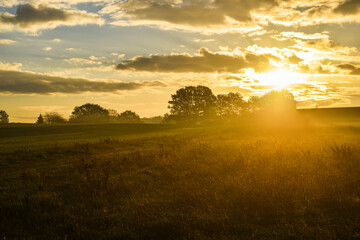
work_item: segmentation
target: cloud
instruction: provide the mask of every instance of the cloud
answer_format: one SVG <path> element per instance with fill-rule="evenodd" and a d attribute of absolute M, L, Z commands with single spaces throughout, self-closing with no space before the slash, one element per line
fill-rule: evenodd
<path fill-rule="evenodd" d="M 92 55 L 92 56 L 89 57 L 90 60 L 94 60 L 95 61 L 101 59 L 97 57 L 96 57 Z"/>
<path fill-rule="evenodd" d="M 63 60 L 71 64 L 93 64 L 91 65 L 101 64 L 101 62 L 99 61 L 94 61 L 98 59 L 94 59 L 92 60 L 80 58 L 72 58 L 68 59 L 65 59 Z M 90 59 L 92 59 L 91 56 Z"/>
<path fill-rule="evenodd" d="M 213 87 L 212 90 L 217 93 L 221 93 L 236 92 L 243 94 L 248 94 L 253 92 L 252 89 L 248 88 L 244 88 L 237 86 L 216 86 L 218 87 Z"/>
<path fill-rule="evenodd" d="M 202 43 L 209 42 L 213 42 L 216 40 L 214 39 L 201 39 L 198 38 L 194 39 L 194 42 L 204 42 Z"/>
<path fill-rule="evenodd" d="M 124 26 L 145 25 L 155 26 L 167 29 L 179 29 L 204 32 L 208 33 L 231 32 L 251 32 L 256 25 L 259 31 L 270 23 L 278 25 L 293 26 L 309 26 L 330 23 L 341 24 L 347 22 L 360 22 L 358 13 L 360 8 L 359 0 L 349 0 L 345 2 L 340 0 L 329 1 L 317 0 L 302 1 L 296 0 L 190 0 L 129 0 L 122 1 L 116 5 L 112 4 L 108 4 L 101 12 L 103 14 L 111 14 L 113 20 L 112 24 Z M 117 6 L 121 9 L 117 11 L 115 6 Z"/>
<path fill-rule="evenodd" d="M 130 82 L 108 81 L 96 81 L 80 78 L 67 78 L 28 72 L 14 71 L 0 70 L 0 93 L 23 94 L 51 94 L 55 93 L 76 94 L 87 92 L 108 93 L 117 93 L 121 91 L 127 91 L 136 90 L 145 87 L 165 87 L 164 83 L 158 81 L 148 82 Z"/>
<path fill-rule="evenodd" d="M 328 32 L 316 33 L 312 34 L 308 34 L 301 32 L 281 32 L 280 34 L 274 35 L 273 34 L 272 38 L 282 41 L 282 40 L 293 39 L 314 40 L 317 39 L 328 38 Z"/>
<path fill-rule="evenodd" d="M 315 0 L 302 1 L 296 0 L 113 0 L 109 1 L 101 0 L 27 0 L 28 4 L 18 6 L 27 8 L 25 16 L 40 16 L 40 12 L 44 13 L 52 9 L 51 14 L 41 16 L 41 23 L 44 19 L 53 23 L 48 28 L 54 28 L 60 25 L 75 25 L 93 23 L 102 25 L 105 21 L 98 16 L 110 15 L 112 25 L 127 26 L 147 25 L 159 27 L 165 29 L 178 29 L 210 33 L 233 32 L 250 32 L 260 30 L 254 34 L 260 34 L 269 23 L 288 26 L 308 26 L 331 23 L 340 24 L 347 22 L 359 22 L 360 4 L 359 0 L 335 0 L 331 1 Z M 8 23 L 7 28 L 17 27 L 21 30 L 29 29 L 27 22 L 23 22 L 21 17 L 23 13 L 14 15 L 3 13 L 1 18 Z M 61 10 L 55 8 L 60 7 L 70 9 L 80 3 L 92 3 L 103 8 L 98 11 L 98 15 L 79 11 Z M 21 4 L 21 0 L 8 0 L 4 3 L 0 2 L 0 6 L 10 7 Z M 78 17 L 75 21 L 64 20 L 65 16 Z M 46 29 L 45 25 L 37 23 L 35 29 Z M 4 26 L 0 27 L 4 31 Z"/>
<path fill-rule="evenodd" d="M 352 15 L 358 13 L 360 10 L 360 1 L 358 0 L 348 0 L 338 6 L 334 9 L 334 12 L 337 13 L 344 15 Z"/>
<path fill-rule="evenodd" d="M 22 64 L 20 63 L 4 63 L 0 62 L 0 71 L 3 70 L 12 70 L 16 71 L 21 69 L 20 68 L 22 67 Z"/>
<path fill-rule="evenodd" d="M 360 60 L 357 49 L 355 48 L 344 47 L 331 41 L 328 37 L 326 38 L 310 39 L 301 40 L 303 39 L 291 39 L 295 41 L 294 45 L 285 48 L 271 47 L 261 47 L 255 44 L 246 48 L 245 50 L 251 52 L 259 54 L 257 55 L 268 54 L 277 57 L 270 59 L 270 63 L 277 68 L 287 69 L 293 72 L 297 72 L 313 74 L 338 74 L 349 75 L 349 71 L 341 71 L 335 66 L 344 63 L 351 63 L 356 65 L 360 65 Z"/>
<path fill-rule="evenodd" d="M 339 0 L 331 1 L 314 1 L 310 1 L 307 6 L 295 5 L 294 2 L 296 1 L 283 1 L 281 7 L 269 11 L 266 15 L 262 16 L 267 21 L 277 25 L 282 25 L 291 27 L 296 26 L 309 26 L 332 23 L 336 24 L 340 24 L 349 22 L 353 22 L 360 23 L 358 12 L 359 0 L 352 0 L 343 2 L 339 5 Z M 298 1 L 298 4 L 305 4 L 305 1 Z"/>
<path fill-rule="evenodd" d="M 16 6 L 20 4 L 25 2 L 37 5 L 45 4 L 58 5 L 62 5 L 67 6 L 76 5 L 82 3 L 95 3 L 103 5 L 107 3 L 117 1 L 115 0 L 3 0 L 1 1 L 0 2 L 0 7 L 11 7 Z"/>
<path fill-rule="evenodd" d="M 18 42 L 13 40 L 7 39 L 0 39 L 0 44 L 5 45 L 9 45 L 17 43 Z"/>
<path fill-rule="evenodd" d="M 293 64 L 297 64 L 303 61 L 304 60 L 298 57 L 294 54 L 292 55 L 288 58 L 289 62 Z"/>
<path fill-rule="evenodd" d="M 331 42 L 328 38 L 318 37 L 309 40 L 306 36 L 306 40 L 296 39 L 296 44 L 287 48 L 267 47 L 260 47 L 256 44 L 243 49 L 238 47 L 232 51 L 225 49 L 221 52 L 212 52 L 205 48 L 201 48 L 198 54 L 192 55 L 185 53 L 175 53 L 167 55 L 154 54 L 149 56 L 137 56 L 131 59 L 121 61 L 116 67 L 117 70 L 124 71 L 129 71 L 167 73 L 249 73 L 253 71 L 258 72 L 264 72 L 281 68 L 294 72 L 313 74 L 344 74 L 342 75 L 357 74 L 356 70 L 350 73 L 347 71 L 341 71 L 335 66 L 345 62 L 351 62 L 355 63 L 360 62 L 360 57 L 345 55 L 357 49 L 346 48 Z"/>
<path fill-rule="evenodd" d="M 250 52 L 242 52 L 238 49 L 231 53 L 214 53 L 205 48 L 201 48 L 198 55 L 192 56 L 188 54 L 155 55 L 151 55 L 148 57 L 138 56 L 132 59 L 120 62 L 116 67 L 117 70 L 145 71 L 152 72 L 207 72 L 211 73 L 218 72 L 231 72 L 236 73 L 248 68 L 253 68 L 255 71 L 260 72 L 266 71 L 272 68 L 270 61 L 270 59 L 276 59 L 278 58 L 270 54 L 257 54 Z"/>
<path fill-rule="evenodd" d="M 256 1 L 250 0 L 204 0 L 182 1 L 173 1 L 133 0 L 129 0 L 129 1 L 118 4 L 126 14 L 138 19 L 155 20 L 170 22 L 170 23 L 187 25 L 191 26 L 196 25 L 206 26 L 213 25 L 220 25 L 226 23 L 228 17 L 237 22 L 244 22 L 252 20 L 251 11 L 256 9 L 277 6 L 277 1 L 273 0 L 260 0 Z"/>
<path fill-rule="evenodd" d="M 126 55 L 127 54 L 122 54 L 114 52 L 110 54 L 112 55 L 110 56 L 115 56 L 120 59 L 120 58 L 124 58 Z"/>
<path fill-rule="evenodd" d="M 329 33 L 325 31 L 326 32 L 318 33 L 308 34 L 301 32 L 281 32 L 280 34 L 272 35 L 271 37 L 277 40 L 282 41 L 289 40 L 297 43 L 291 47 L 302 51 L 321 52 L 329 54 L 329 53 L 338 54 L 346 54 L 357 53 L 357 49 L 354 47 L 346 47 L 339 44 L 333 41 L 329 37 Z"/>
<path fill-rule="evenodd" d="M 342 70 L 346 70 L 351 72 L 349 73 L 352 75 L 360 75 L 360 67 L 357 67 L 351 64 L 341 64 L 336 66 L 338 67 L 338 68 Z"/>
<path fill-rule="evenodd" d="M 243 30 L 245 26 L 249 27 L 249 23 L 253 25 L 253 12 L 271 8 L 278 5 L 278 0 L 194 0 L 191 1 L 184 0 L 129 0 L 116 4 L 120 8 L 120 12 L 114 14 L 115 24 L 127 25 L 132 25 L 138 22 L 141 24 L 153 24 L 160 26 L 164 23 L 185 29 L 201 30 L 200 29 L 214 30 L 214 28 L 232 31 Z"/>
<path fill-rule="evenodd" d="M 29 4 L 25 4 L 23 5 L 19 5 L 16 11 L 16 16 L 9 13 L 0 13 L 0 31 L 8 31 L 19 30 L 27 32 L 36 33 L 40 30 L 45 29 L 53 29 L 59 26 L 70 26 L 91 24 L 95 24 L 102 25 L 105 21 L 95 14 L 91 14 L 84 11 L 64 10 L 50 7 L 43 5 L 36 6 Z"/>
<path fill-rule="evenodd" d="M 17 4 L 18 3 L 17 0 L 9 0 L 5 1 L 1 1 L 0 3 L 0 7 L 11 7 Z"/>
<path fill-rule="evenodd" d="M 51 51 L 52 49 L 52 47 L 44 47 L 43 50 L 46 51 Z"/>

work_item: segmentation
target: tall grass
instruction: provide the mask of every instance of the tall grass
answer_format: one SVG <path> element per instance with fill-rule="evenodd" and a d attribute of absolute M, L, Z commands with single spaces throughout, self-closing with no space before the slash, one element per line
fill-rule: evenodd
<path fill-rule="evenodd" d="M 78 143 L 68 147 L 21 151 L 15 155 L 5 154 L 1 156 L 0 185 L 0 234 L 2 238 L 59 239 L 355 239 L 360 237 L 360 153 L 358 132 L 344 128 L 317 128 L 265 129 L 233 128 L 204 129 L 181 135 L 128 140 L 107 139 L 91 143 Z"/>

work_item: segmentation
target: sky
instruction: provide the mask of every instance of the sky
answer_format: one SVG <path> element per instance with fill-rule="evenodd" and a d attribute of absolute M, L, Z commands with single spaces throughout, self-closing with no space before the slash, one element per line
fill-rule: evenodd
<path fill-rule="evenodd" d="M 191 85 L 205 85 L 212 89 L 214 94 L 240 92 L 245 99 L 251 96 L 260 96 L 271 90 L 287 89 L 293 93 L 299 108 L 360 106 L 360 0 L 198 0 L 0 0 L 0 109 L 9 113 L 11 122 L 35 122 L 40 113 L 57 112 L 68 118 L 74 107 L 87 103 L 96 103 L 108 109 L 114 109 L 120 112 L 127 110 L 135 111 L 142 117 L 162 115 L 168 112 L 167 103 L 178 88 Z"/>

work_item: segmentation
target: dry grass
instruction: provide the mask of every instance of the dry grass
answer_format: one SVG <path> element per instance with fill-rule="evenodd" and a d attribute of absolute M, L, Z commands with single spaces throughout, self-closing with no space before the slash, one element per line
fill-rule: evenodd
<path fill-rule="evenodd" d="M 360 154 L 359 127 L 316 127 L 270 129 L 260 128 L 224 128 L 196 129 L 190 134 L 127 140 L 106 139 L 95 143 L 79 143 L 69 147 L 19 151 L 15 154 L 3 154 L 0 159 L 0 236 L 9 239 L 17 238 L 40 239 L 356 239 L 360 238 Z"/>

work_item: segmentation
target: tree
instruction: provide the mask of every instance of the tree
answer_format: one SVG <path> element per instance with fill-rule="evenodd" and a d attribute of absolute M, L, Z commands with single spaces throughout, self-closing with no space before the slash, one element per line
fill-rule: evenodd
<path fill-rule="evenodd" d="M 76 106 L 70 117 L 69 121 L 74 122 L 87 122 L 91 123 L 100 122 L 105 122 L 109 121 L 109 111 L 100 106 L 101 105 L 88 103 L 80 106 Z"/>
<path fill-rule="evenodd" d="M 260 111 L 261 107 L 261 104 L 262 98 L 258 96 L 251 96 L 248 100 L 245 105 L 245 110 L 244 112 L 248 114 L 256 113 L 256 112 Z"/>
<path fill-rule="evenodd" d="M 266 111 L 274 114 L 288 112 L 296 110 L 296 102 L 292 93 L 287 90 L 283 90 L 279 91 L 274 90 L 265 94 L 265 95 L 261 97 L 261 108 Z"/>
<path fill-rule="evenodd" d="M 141 119 L 140 119 L 139 115 L 134 112 L 130 111 L 131 110 L 127 110 L 125 111 L 120 114 L 119 114 L 118 118 L 120 122 L 125 123 L 141 123 Z"/>
<path fill-rule="evenodd" d="M 7 111 L 1 110 L 0 111 L 0 123 L 9 123 L 9 115 L 5 112 Z"/>
<path fill-rule="evenodd" d="M 249 98 L 247 105 L 247 110 L 251 113 L 260 113 L 269 115 L 273 115 L 290 114 L 296 110 L 296 102 L 292 93 L 287 90 L 283 90 L 279 91 L 273 90 L 260 97 L 254 97 Z"/>
<path fill-rule="evenodd" d="M 113 109 L 107 109 L 108 111 L 109 122 L 118 122 L 119 113 L 115 110 Z"/>
<path fill-rule="evenodd" d="M 44 115 L 44 122 L 50 124 L 65 123 L 67 122 L 65 118 L 58 113 L 56 112 L 49 112 Z"/>
<path fill-rule="evenodd" d="M 242 114 L 245 104 L 245 100 L 244 102 L 243 98 L 240 93 L 235 93 L 231 92 L 227 94 L 219 94 L 217 97 L 217 114 L 219 117 L 226 118 L 231 118 L 240 116 Z"/>
<path fill-rule="evenodd" d="M 41 114 L 40 114 L 36 122 L 38 124 L 43 124 L 44 123 L 44 119 Z"/>
<path fill-rule="evenodd" d="M 174 120 L 177 122 L 185 122 L 194 123 L 200 120 L 204 120 L 212 117 L 215 113 L 215 108 L 216 98 L 208 87 L 202 86 L 189 86 L 180 89 L 175 92 L 177 93 L 171 96 L 172 100 L 168 102 L 169 104 L 170 113 L 166 117 L 167 119 Z"/>

